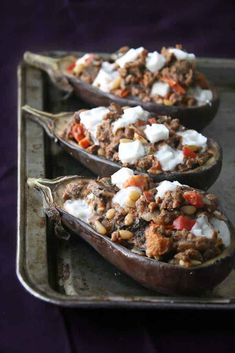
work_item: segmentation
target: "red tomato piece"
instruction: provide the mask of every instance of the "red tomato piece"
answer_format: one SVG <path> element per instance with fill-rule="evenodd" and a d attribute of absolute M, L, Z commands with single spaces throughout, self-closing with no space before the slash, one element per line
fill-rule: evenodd
<path fill-rule="evenodd" d="M 191 158 L 195 158 L 196 156 L 196 154 L 190 147 L 184 146 L 182 150 L 185 157 Z"/>
<path fill-rule="evenodd" d="M 79 146 L 85 149 L 91 145 L 90 141 L 85 137 L 83 139 L 79 141 Z"/>
<path fill-rule="evenodd" d="M 199 208 L 204 206 L 203 198 L 201 194 L 195 191 L 188 191 L 183 194 L 183 198 L 191 205 L 195 206 L 195 207 Z"/>
<path fill-rule="evenodd" d="M 74 63 L 72 63 L 67 67 L 67 71 L 70 72 L 72 72 L 76 65 L 75 61 Z"/>
<path fill-rule="evenodd" d="M 148 119 L 148 121 L 151 125 L 155 123 L 156 123 L 156 118 L 154 117 L 152 117 Z"/>
<path fill-rule="evenodd" d="M 173 228 L 177 230 L 181 230 L 185 229 L 187 230 L 191 230 L 193 226 L 196 222 L 195 220 L 189 218 L 189 217 L 184 216 L 180 216 L 176 218 L 173 223 Z"/>

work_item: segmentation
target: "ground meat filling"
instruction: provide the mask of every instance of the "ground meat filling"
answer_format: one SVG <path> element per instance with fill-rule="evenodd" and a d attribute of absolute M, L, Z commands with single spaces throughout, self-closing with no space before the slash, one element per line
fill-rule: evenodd
<path fill-rule="evenodd" d="M 76 64 L 71 73 L 83 81 L 96 86 L 102 90 L 110 92 L 117 96 L 124 97 L 135 97 L 145 102 L 155 102 L 159 104 L 182 106 L 194 106 L 200 103 L 189 88 L 199 87 L 202 89 L 208 89 L 208 83 L 205 77 L 201 73 L 196 70 L 195 60 L 188 60 L 186 57 L 181 59 L 168 48 L 162 48 L 160 53 L 165 63 L 156 70 L 151 70 L 147 64 L 148 56 L 152 54 L 144 48 L 135 58 L 126 62 L 123 67 L 118 64 L 118 59 L 129 51 L 129 47 L 124 47 L 110 56 L 109 64 L 113 65 L 112 69 L 105 69 L 108 71 L 102 71 L 100 76 L 102 80 L 106 80 L 111 71 L 114 70 L 116 74 L 111 85 L 102 87 L 102 84 L 96 84 L 96 80 L 99 75 L 99 70 L 102 69 L 102 63 L 106 64 L 107 62 L 98 55 L 90 54 L 91 59 L 87 60 L 85 65 Z M 153 94 L 152 90 L 153 86 L 156 82 L 167 83 L 170 87 L 163 95 L 159 92 Z M 182 45 L 176 45 L 176 50 L 182 50 Z"/>
<path fill-rule="evenodd" d="M 113 203 L 113 197 L 121 190 L 116 186 L 112 185 L 110 178 L 105 178 L 68 184 L 63 195 L 64 201 L 68 200 L 81 199 L 85 200 L 92 209 L 92 213 L 88 221 L 91 226 L 103 235 L 110 237 L 113 242 L 117 242 L 126 247 L 137 254 L 184 267 L 197 266 L 221 254 L 225 247 L 219 232 L 210 225 L 210 234 L 204 227 L 201 235 L 196 234 L 194 225 L 203 217 L 209 221 L 215 218 L 224 220 L 223 216 L 218 209 L 218 201 L 215 195 L 200 191 L 187 186 L 180 185 L 171 191 L 166 191 L 164 195 L 157 196 L 157 190 L 148 180 L 140 186 L 139 175 L 137 179 L 131 178 L 126 187 L 136 185 L 142 190 L 137 197 L 130 193 L 125 205 L 120 206 L 117 202 Z"/>
<path fill-rule="evenodd" d="M 159 174 L 163 172 L 162 167 L 157 158 L 156 154 L 163 145 L 167 145 L 178 151 L 183 151 L 184 155 L 183 162 L 176 165 L 173 170 L 182 172 L 202 166 L 213 156 L 213 151 L 210 146 L 202 147 L 194 145 L 186 146 L 182 144 L 182 137 L 177 134 L 186 130 L 180 123 L 178 119 L 173 119 L 167 116 L 155 116 L 151 113 L 147 121 L 139 120 L 124 127 L 120 127 L 114 132 L 113 127 L 114 122 L 121 118 L 124 113 L 125 109 L 116 104 L 112 104 L 108 107 L 109 112 L 103 119 L 101 124 L 98 125 L 96 131 L 96 143 L 93 141 L 89 131 L 84 127 L 80 120 L 80 115 L 84 110 L 75 113 L 71 122 L 65 130 L 63 137 L 71 141 L 78 143 L 78 145 L 86 149 L 90 153 L 97 155 L 121 164 L 125 166 L 133 168 L 141 172 L 147 172 L 151 174 Z M 140 141 L 145 151 L 145 155 L 138 158 L 134 163 L 121 163 L 118 151 L 120 143 L 127 142 L 133 142 Z M 162 124 L 169 130 L 169 138 L 152 143 L 148 139 L 145 133 L 145 128 L 155 124 Z"/>

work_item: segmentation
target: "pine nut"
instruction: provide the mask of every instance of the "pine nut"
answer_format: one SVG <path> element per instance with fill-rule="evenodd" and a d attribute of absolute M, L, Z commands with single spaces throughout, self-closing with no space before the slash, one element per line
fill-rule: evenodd
<path fill-rule="evenodd" d="M 97 232 L 103 235 L 105 235 L 107 232 L 106 228 L 102 225 L 102 223 L 97 220 L 94 225 L 95 225 L 95 228 Z"/>
<path fill-rule="evenodd" d="M 120 139 L 120 143 L 124 143 L 133 142 L 133 140 L 125 138 L 121 138 L 123 139 Z"/>
<path fill-rule="evenodd" d="M 120 87 L 121 79 L 122 78 L 118 77 L 111 83 L 111 89 L 116 89 Z"/>
<path fill-rule="evenodd" d="M 136 191 L 131 191 L 129 195 L 130 199 L 134 201 L 137 201 L 138 200 L 140 196 L 140 192 Z"/>
<path fill-rule="evenodd" d="M 120 229 L 119 234 L 121 238 L 121 239 L 126 240 L 128 240 L 132 238 L 133 237 L 133 233 L 127 230 L 121 230 Z"/>
<path fill-rule="evenodd" d="M 126 206 L 129 207 L 135 207 L 135 201 L 134 201 L 129 198 L 125 203 Z"/>
<path fill-rule="evenodd" d="M 110 220 L 111 219 L 114 217 L 115 213 L 115 209 L 112 208 L 108 210 L 106 214 L 106 218 Z"/>
<path fill-rule="evenodd" d="M 124 224 L 128 226 L 129 225 L 133 224 L 134 220 L 132 214 L 130 213 L 128 213 L 125 218 L 124 220 Z"/>

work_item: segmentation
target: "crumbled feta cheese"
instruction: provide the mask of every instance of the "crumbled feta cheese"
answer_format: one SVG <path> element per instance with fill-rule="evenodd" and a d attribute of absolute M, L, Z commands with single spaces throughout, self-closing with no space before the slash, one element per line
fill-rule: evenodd
<path fill-rule="evenodd" d="M 187 60 L 192 61 L 196 59 L 195 54 L 191 53 L 188 53 L 180 49 L 174 48 L 169 48 L 168 50 L 169 52 L 174 54 L 178 61 L 179 60 Z"/>
<path fill-rule="evenodd" d="M 183 163 L 184 157 L 183 152 L 172 148 L 169 145 L 165 144 L 164 145 L 160 147 L 160 148 L 155 154 L 156 157 L 160 163 L 162 168 L 164 171 L 168 171 L 172 170 L 179 164 Z"/>
<path fill-rule="evenodd" d="M 108 62 L 103 62 L 101 67 L 95 79 L 92 84 L 94 86 L 99 88 L 100 89 L 105 92 L 109 92 L 112 90 L 114 81 L 117 80 L 120 76 L 117 70 L 115 70 L 115 64 L 111 64 Z"/>
<path fill-rule="evenodd" d="M 220 236 L 225 246 L 227 247 L 230 245 L 231 241 L 230 231 L 227 224 L 223 221 L 214 217 L 210 219 L 210 222 L 215 229 L 219 232 L 219 236 Z"/>
<path fill-rule="evenodd" d="M 124 167 L 122 168 L 116 172 L 111 176 L 111 180 L 112 184 L 117 186 L 120 189 L 122 189 L 124 184 L 128 179 L 134 175 L 134 173 L 132 169 L 126 168 Z"/>
<path fill-rule="evenodd" d="M 155 197 L 156 198 L 158 197 L 163 198 L 166 192 L 169 191 L 174 191 L 179 186 L 183 186 L 177 181 L 173 181 L 173 182 L 165 180 L 159 183 L 158 187 L 156 187 L 157 193 Z"/>
<path fill-rule="evenodd" d="M 82 70 L 92 62 L 94 58 L 94 54 L 87 53 L 80 58 L 78 58 L 75 64 L 75 66 L 73 70 L 74 73 L 78 75 Z"/>
<path fill-rule="evenodd" d="M 98 107 L 88 110 L 84 111 L 80 113 L 80 120 L 81 122 L 90 133 L 91 136 L 94 143 L 98 144 L 98 141 L 96 137 L 97 129 L 98 125 L 101 124 L 102 121 L 105 116 L 109 113 L 109 109 L 105 107 Z"/>
<path fill-rule="evenodd" d="M 64 210 L 75 217 L 79 218 L 86 222 L 87 222 L 89 218 L 92 214 L 92 210 L 86 202 L 82 199 L 76 199 L 72 200 L 68 199 L 70 200 L 66 200 L 63 206 Z"/>
<path fill-rule="evenodd" d="M 153 124 L 151 125 L 147 125 L 145 129 L 144 128 L 144 132 L 148 140 L 152 143 L 159 142 L 157 141 L 165 140 L 169 138 L 169 129 L 163 124 Z"/>
<path fill-rule="evenodd" d="M 182 137 L 182 144 L 185 145 L 192 145 L 199 146 L 203 148 L 206 148 L 207 144 L 207 137 L 206 137 L 200 133 L 199 134 L 196 130 L 190 129 L 180 132 L 176 133 Z"/>
<path fill-rule="evenodd" d="M 116 64 L 117 64 L 122 68 L 124 67 L 126 63 L 130 62 L 135 61 L 144 49 L 143 47 L 138 47 L 140 48 L 134 49 L 133 48 L 127 51 L 126 53 L 116 60 Z"/>
<path fill-rule="evenodd" d="M 139 158 L 144 156 L 146 154 L 145 149 L 143 145 L 140 141 L 136 140 L 136 141 L 124 143 L 120 143 L 119 146 L 118 155 L 119 153 L 119 161 L 120 159 L 122 163 L 127 163 L 134 164 Z"/>
<path fill-rule="evenodd" d="M 188 91 L 188 95 L 192 96 L 197 100 L 199 105 L 201 105 L 210 102 L 213 98 L 213 94 L 211 90 L 205 89 L 200 88 L 202 87 L 197 86 L 194 88 L 190 88 Z"/>
<path fill-rule="evenodd" d="M 191 230 L 192 231 L 190 232 L 196 236 L 204 236 L 208 238 L 212 238 L 213 232 L 213 228 L 210 223 L 209 224 L 208 218 L 206 215 L 202 214 L 196 219 L 196 223 L 194 225 Z"/>
<path fill-rule="evenodd" d="M 149 112 L 145 111 L 141 106 L 135 106 L 137 107 L 128 108 L 124 109 L 124 113 L 122 114 L 121 118 L 117 119 L 112 125 L 112 129 L 114 133 L 119 129 L 127 126 L 131 124 L 133 124 L 139 120 L 147 121 L 147 120 L 149 116 Z"/>
<path fill-rule="evenodd" d="M 152 96 L 156 96 L 157 95 L 163 97 L 165 97 L 170 91 L 170 87 L 167 83 L 163 82 L 157 82 L 153 84 L 150 95 Z"/>
<path fill-rule="evenodd" d="M 115 194 L 112 200 L 112 204 L 117 203 L 122 207 L 124 208 L 128 205 L 128 201 L 130 201 L 130 199 L 131 193 L 135 192 L 139 193 L 140 196 L 141 194 L 141 189 L 137 187 L 133 186 L 128 186 L 130 187 L 124 188 L 122 189 Z"/>
<path fill-rule="evenodd" d="M 93 56 L 93 54 L 88 53 L 86 54 L 81 57 L 77 59 L 76 64 L 77 65 L 81 65 L 81 64 L 85 66 L 86 64 L 87 66 L 87 64 Z"/>
<path fill-rule="evenodd" d="M 157 52 L 158 51 L 153 51 L 155 52 L 148 53 L 147 57 L 146 58 L 146 65 L 147 69 L 153 73 L 155 73 L 162 69 L 163 66 L 165 65 L 166 61 L 165 57 Z"/>

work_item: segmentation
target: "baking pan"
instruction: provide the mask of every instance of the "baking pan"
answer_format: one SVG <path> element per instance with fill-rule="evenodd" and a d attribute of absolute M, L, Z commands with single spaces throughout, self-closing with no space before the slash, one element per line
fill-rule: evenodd
<path fill-rule="evenodd" d="M 52 84 L 46 74 L 37 69 L 31 67 L 22 62 L 18 70 L 18 213 L 17 276 L 25 288 L 33 295 L 48 302 L 69 307 L 108 308 L 152 308 L 211 309 L 218 308 L 231 309 L 235 308 L 235 270 L 230 274 L 228 278 L 210 293 L 204 293 L 199 297 L 164 296 L 143 288 L 131 279 L 118 271 L 97 254 L 90 246 L 73 234 L 68 240 L 67 235 L 60 234 L 46 218 L 43 211 L 41 197 L 36 191 L 27 188 L 26 181 L 28 177 L 43 177 L 52 178 L 63 175 L 76 174 L 92 176 L 90 172 L 49 140 L 38 125 L 24 118 L 21 108 L 24 104 L 28 104 L 38 109 L 55 113 L 63 111 L 73 111 L 88 106 L 76 97 L 66 95 Z M 234 97 L 235 89 L 235 60 L 209 59 L 199 59 L 199 67 L 219 89 L 221 100 L 221 106 L 215 119 L 204 131 L 208 136 L 217 139 L 223 147 L 224 155 L 223 167 L 220 177 L 210 190 L 220 197 L 223 209 L 234 225 L 235 223 L 235 163 L 234 159 L 235 151 L 234 143 L 235 133 L 235 101 Z M 50 52 L 45 55 L 56 56 L 67 54 L 63 52 Z"/>

